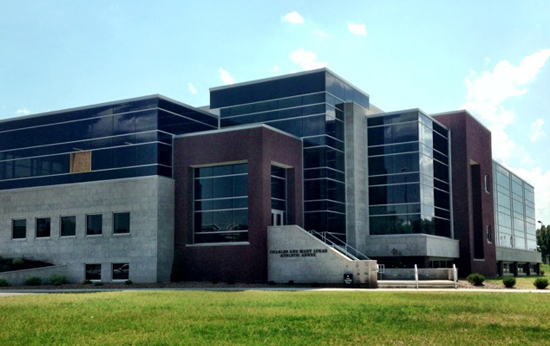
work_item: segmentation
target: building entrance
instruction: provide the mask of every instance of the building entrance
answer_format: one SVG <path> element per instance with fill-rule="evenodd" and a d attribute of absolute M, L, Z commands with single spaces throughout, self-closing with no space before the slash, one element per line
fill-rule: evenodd
<path fill-rule="evenodd" d="M 281 210 L 272 209 L 271 215 L 272 213 L 272 218 L 271 225 L 274 226 L 280 226 L 285 225 L 285 212 Z"/>

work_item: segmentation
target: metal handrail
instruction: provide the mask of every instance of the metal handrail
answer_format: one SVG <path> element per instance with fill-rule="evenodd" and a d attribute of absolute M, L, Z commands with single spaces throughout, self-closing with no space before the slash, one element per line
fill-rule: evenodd
<path fill-rule="evenodd" d="M 369 260 L 369 257 L 365 255 L 358 250 L 354 248 L 334 235 L 334 233 L 328 232 L 318 232 L 314 230 L 309 230 L 309 234 L 310 233 L 318 238 L 328 245 L 339 250 L 354 260 Z M 341 243 L 337 245 L 336 241 Z M 330 236 L 333 240 L 329 239 Z"/>
<path fill-rule="evenodd" d="M 418 289 L 419 285 L 418 281 L 419 281 L 418 269 L 416 264 L 414 265 L 414 269 L 415 273 L 414 271 L 415 277 L 416 289 Z"/>
<path fill-rule="evenodd" d="M 453 279 L 455 287 L 456 290 L 458 287 L 458 276 L 457 269 L 455 264 L 453 264 L 453 269 L 452 267 L 453 275 Z"/>

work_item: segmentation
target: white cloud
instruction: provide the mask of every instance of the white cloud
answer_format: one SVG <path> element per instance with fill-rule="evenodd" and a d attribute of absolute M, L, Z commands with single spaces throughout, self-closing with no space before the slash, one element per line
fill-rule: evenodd
<path fill-rule="evenodd" d="M 272 68 L 272 72 L 277 75 L 279 74 L 280 68 L 276 63 Z"/>
<path fill-rule="evenodd" d="M 517 144 L 510 136 L 508 130 L 515 121 L 516 115 L 514 111 L 506 108 L 502 103 L 511 97 L 523 95 L 527 92 L 527 85 L 534 80 L 550 57 L 550 49 L 544 49 L 524 58 L 519 65 L 515 66 L 506 60 L 499 61 L 493 71 L 484 71 L 478 74 L 473 71 L 465 80 L 468 90 L 467 100 L 460 108 L 467 109 L 486 125 L 491 130 L 493 158 L 509 167 L 521 177 L 531 183 L 535 188 L 536 207 L 537 219 L 550 220 L 550 170 L 545 171 L 539 167 L 529 170 L 525 168 L 515 168 L 506 161 L 511 161 L 522 167 L 537 165 L 537 161 L 527 152 L 523 146 Z M 535 140 L 543 135 L 542 128 L 543 120 L 539 119 L 531 125 L 531 140 Z"/>
<path fill-rule="evenodd" d="M 313 32 L 315 36 L 319 37 L 320 38 L 327 38 L 328 36 L 329 35 L 322 30 L 320 29 L 315 29 Z"/>
<path fill-rule="evenodd" d="M 530 138 L 532 142 L 533 142 L 537 141 L 540 137 L 544 136 L 544 132 L 542 129 L 543 124 L 544 126 L 544 121 L 542 118 L 538 118 L 536 121 L 531 124 L 531 136 Z"/>
<path fill-rule="evenodd" d="M 195 86 L 191 83 L 189 83 L 188 86 L 189 91 L 193 94 L 196 95 L 198 94 L 198 92 Z"/>
<path fill-rule="evenodd" d="M 228 71 L 225 70 L 221 68 L 219 68 L 220 78 L 223 82 L 223 83 L 227 85 L 235 83 L 234 82 L 234 80 L 228 72 Z"/>
<path fill-rule="evenodd" d="M 299 65 L 302 70 L 310 70 L 325 67 L 329 64 L 326 62 L 317 62 L 317 56 L 314 52 L 308 51 L 304 49 L 298 49 L 300 50 L 293 51 L 290 55 L 291 60 L 296 64 Z"/>
<path fill-rule="evenodd" d="M 366 36 L 367 31 L 366 30 L 365 24 L 362 24 L 348 23 L 348 28 L 350 32 L 356 35 L 365 36 Z"/>
<path fill-rule="evenodd" d="M 492 132 L 493 157 L 503 163 L 512 156 L 525 160 L 530 158 L 523 148 L 519 146 L 508 136 L 506 128 L 514 123 L 516 116 L 513 110 L 507 109 L 501 104 L 510 97 L 522 95 L 527 92 L 526 85 L 535 79 L 539 72 L 550 57 L 550 49 L 545 49 L 524 58 L 517 67 L 506 60 L 498 62 L 493 71 L 484 71 L 479 74 L 472 72 L 465 80 L 468 90 L 467 101 L 460 108 L 466 109 L 480 119 Z"/>
<path fill-rule="evenodd" d="M 31 113 L 31 111 L 25 108 L 23 109 L 18 109 L 16 112 L 17 115 L 27 115 Z"/>
<path fill-rule="evenodd" d="M 298 12 L 294 11 L 292 12 L 291 12 L 282 17 L 282 20 L 289 23 L 294 24 L 302 24 L 304 23 L 304 19 Z"/>

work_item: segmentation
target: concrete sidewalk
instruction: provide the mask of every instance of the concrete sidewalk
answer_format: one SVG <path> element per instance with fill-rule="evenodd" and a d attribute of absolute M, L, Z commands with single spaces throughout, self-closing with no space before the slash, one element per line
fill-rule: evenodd
<path fill-rule="evenodd" d="M 220 292 L 227 291 L 233 292 L 246 291 L 275 291 L 282 292 L 286 291 L 293 292 L 300 291 L 323 292 L 361 292 L 366 293 L 389 292 L 408 292 L 412 293 L 419 292 L 465 293 L 477 293 L 481 294 L 488 293 L 521 293 L 550 294 L 550 290 L 504 289 L 446 289 L 432 288 L 428 289 L 398 288 L 379 288 L 375 289 L 359 288 L 315 288 L 297 287 L 293 288 L 285 287 L 240 287 L 220 287 L 216 288 L 208 287 L 178 288 L 104 288 L 82 289 L 26 289 L 0 290 L 0 297 L 30 294 L 47 294 L 84 293 L 115 292 L 148 291 L 216 291 Z"/>

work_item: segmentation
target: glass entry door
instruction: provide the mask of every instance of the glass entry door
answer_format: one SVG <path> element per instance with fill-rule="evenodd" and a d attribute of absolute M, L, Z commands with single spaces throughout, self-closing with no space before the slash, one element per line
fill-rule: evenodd
<path fill-rule="evenodd" d="M 285 225 L 285 212 L 281 210 L 278 210 L 272 209 L 272 226 L 280 226 Z"/>

